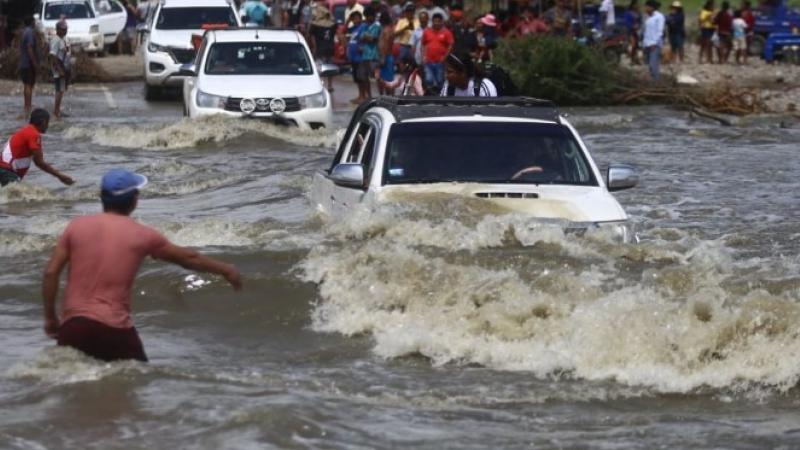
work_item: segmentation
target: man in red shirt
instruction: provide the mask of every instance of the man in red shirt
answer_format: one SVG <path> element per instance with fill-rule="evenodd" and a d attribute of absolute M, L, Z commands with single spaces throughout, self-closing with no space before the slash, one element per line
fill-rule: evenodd
<path fill-rule="evenodd" d="M 454 38 L 451 32 L 444 25 L 444 19 L 441 13 L 435 13 L 432 18 L 432 27 L 425 29 L 422 38 L 422 51 L 424 63 L 425 79 L 428 88 L 438 92 L 444 83 L 444 61 L 446 57 L 452 50 L 454 43 Z"/>
<path fill-rule="evenodd" d="M 70 177 L 58 171 L 44 160 L 43 151 L 41 143 L 41 134 L 46 133 L 49 125 L 49 113 L 43 109 L 36 109 L 31 114 L 29 124 L 14 134 L 5 145 L 0 153 L 0 186 L 4 186 L 9 183 L 21 181 L 27 172 L 32 161 L 43 171 L 54 176 L 67 185 L 72 185 L 75 181 Z"/>
<path fill-rule="evenodd" d="M 101 185 L 101 197 L 104 213 L 77 218 L 71 221 L 59 239 L 45 271 L 42 290 L 44 305 L 44 330 L 47 335 L 58 340 L 58 345 L 72 347 L 100 360 L 109 361 L 129 359 L 147 361 L 143 347 L 130 316 L 131 288 L 142 261 L 148 256 L 177 264 L 188 269 L 222 275 L 237 290 L 241 289 L 240 275 L 235 267 L 202 255 L 192 250 L 174 245 L 157 231 L 141 224 L 130 217 L 137 205 L 139 190 L 148 182 L 144 176 L 121 169 L 113 169 L 104 175 Z M 55 308 L 60 274 L 69 263 L 68 277 L 59 321 Z"/>

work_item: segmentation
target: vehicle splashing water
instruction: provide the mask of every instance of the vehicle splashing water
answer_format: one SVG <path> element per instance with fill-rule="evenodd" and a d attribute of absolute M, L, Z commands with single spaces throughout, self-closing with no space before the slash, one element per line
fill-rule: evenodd
<path fill-rule="evenodd" d="M 339 221 L 322 221 L 308 200 L 313 172 L 330 165 L 335 132 L 300 132 L 251 121 L 179 120 L 180 105 L 138 104 L 139 85 L 119 85 L 113 93 L 125 110 L 100 114 L 90 99 L 75 101 L 74 121 L 55 125 L 44 141 L 47 156 L 79 181 L 68 189 L 33 169 L 23 186 L 0 190 L 0 328 L 5 344 L 0 351 L 0 448 L 83 447 L 222 448 L 375 447 L 477 448 L 712 447 L 719 448 L 792 447 L 796 444 L 800 337 L 800 205 L 796 188 L 798 128 L 778 128 L 770 118 L 755 119 L 730 128 L 688 120 L 685 114 L 664 108 L 578 109 L 569 118 L 585 139 L 599 165 L 631 162 L 641 170 L 641 186 L 616 195 L 633 221 L 640 243 L 622 243 L 602 230 L 575 231 L 501 210 L 481 198 L 461 200 L 443 194 L 396 200 L 377 212 L 359 211 Z M 141 171 L 151 179 L 135 216 L 175 240 L 239 265 L 245 276 L 245 291 L 235 297 L 220 279 L 147 262 L 134 286 L 134 316 L 152 363 L 99 364 L 71 351 L 53 347 L 41 332 L 40 277 L 49 250 L 70 218 L 97 211 L 97 181 L 106 169 L 121 166 Z M 19 125 L 5 119 L 0 126 L 6 134 Z M 345 111 L 334 118 L 340 128 L 350 119 Z M 8 109 L 17 99 L 1 98 Z"/>

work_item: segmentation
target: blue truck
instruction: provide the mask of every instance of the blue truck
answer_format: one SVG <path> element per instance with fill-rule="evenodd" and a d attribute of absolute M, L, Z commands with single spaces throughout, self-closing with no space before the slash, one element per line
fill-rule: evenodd
<path fill-rule="evenodd" d="M 770 34 L 779 33 L 784 36 L 791 34 L 796 34 L 800 32 L 800 9 L 795 5 L 793 6 L 788 4 L 787 0 L 762 0 L 754 10 L 756 21 L 754 29 L 754 37 L 749 48 L 750 54 L 756 56 L 760 56 L 764 55 L 765 45 Z"/>

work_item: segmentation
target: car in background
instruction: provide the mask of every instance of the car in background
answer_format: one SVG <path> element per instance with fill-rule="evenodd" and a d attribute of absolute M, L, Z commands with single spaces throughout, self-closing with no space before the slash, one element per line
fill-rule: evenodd
<path fill-rule="evenodd" d="M 77 47 L 86 52 L 100 54 L 104 52 L 105 45 L 98 17 L 90 2 L 83 0 L 44 0 L 36 18 L 47 37 L 56 35 L 56 24 L 63 16 L 67 22 L 69 30 L 66 39 L 70 46 Z"/>
<path fill-rule="evenodd" d="M 503 210 L 527 215 L 534 219 L 566 221 L 570 229 L 604 228 L 609 230 L 619 239 L 626 242 L 633 238 L 625 211 L 610 192 L 635 187 L 639 177 L 632 166 L 611 164 L 603 177 L 577 132 L 549 101 L 526 98 L 426 97 L 380 97 L 364 103 L 357 109 L 329 167 L 316 173 L 313 180 L 311 200 L 322 217 L 340 218 L 353 213 L 356 208 L 375 210 L 389 202 L 410 202 L 436 195 L 446 195 L 489 202 Z"/>
<path fill-rule="evenodd" d="M 181 66 L 195 60 L 196 50 L 192 42 L 192 35 L 197 34 L 202 35 L 208 28 L 241 26 L 240 18 L 233 2 L 229 0 L 162 0 L 153 12 L 145 33 L 142 52 L 145 76 L 145 96 L 148 101 L 159 96 L 162 89 L 166 87 L 180 88 L 183 84 L 183 77 L 179 73 Z"/>
<path fill-rule="evenodd" d="M 120 34 L 124 30 L 127 19 L 127 11 L 121 2 L 117 0 L 93 0 L 92 5 L 99 22 L 100 27 L 100 31 L 104 38 L 104 43 L 107 49 L 116 42 Z"/>
<path fill-rule="evenodd" d="M 233 117 L 266 119 L 297 126 L 304 129 L 330 128 L 332 123 L 332 104 L 330 96 L 320 77 L 338 74 L 338 67 L 324 64 L 319 70 L 314 62 L 304 38 L 298 31 L 285 29 L 253 28 L 210 30 L 206 32 L 194 63 L 183 66 L 181 73 L 184 77 L 183 94 L 185 115 L 193 118 L 208 115 L 225 115 Z"/>

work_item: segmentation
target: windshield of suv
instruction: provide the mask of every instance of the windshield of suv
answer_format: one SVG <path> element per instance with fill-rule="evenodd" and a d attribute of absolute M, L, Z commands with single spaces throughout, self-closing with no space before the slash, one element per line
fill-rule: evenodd
<path fill-rule="evenodd" d="M 45 6 L 44 19 L 47 20 L 59 20 L 63 14 L 66 19 L 81 19 L 94 18 L 94 14 L 89 5 L 85 2 L 63 2 L 61 3 L 49 3 Z"/>
<path fill-rule="evenodd" d="M 205 71 L 209 75 L 308 75 L 313 74 L 313 67 L 305 49 L 300 43 L 253 42 L 233 42 L 231 43 L 218 43 L 213 45 L 208 54 Z"/>
<path fill-rule="evenodd" d="M 439 182 L 562 184 L 596 186 L 596 182 L 587 160 L 569 129 L 558 124 L 470 122 L 395 123 L 390 133 L 384 172 L 384 184 L 430 183 Z"/>
<path fill-rule="evenodd" d="M 205 25 L 226 25 L 234 27 L 237 26 L 235 14 L 232 8 L 228 7 L 187 7 L 185 8 L 162 8 L 158 16 L 156 23 L 156 29 L 163 30 L 175 30 L 200 29 Z"/>

